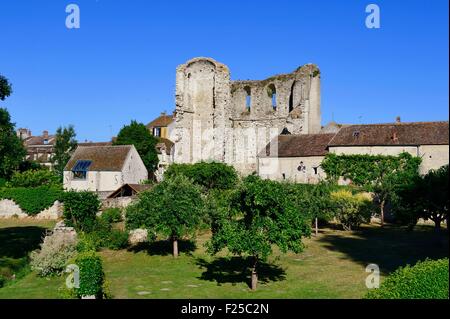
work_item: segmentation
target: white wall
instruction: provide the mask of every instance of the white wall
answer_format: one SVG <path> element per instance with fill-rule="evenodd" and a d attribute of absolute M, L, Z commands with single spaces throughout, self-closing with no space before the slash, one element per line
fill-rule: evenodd
<path fill-rule="evenodd" d="M 271 157 L 267 158 L 259 158 L 259 175 L 263 178 L 280 181 L 285 180 L 300 183 L 316 183 L 323 179 L 325 179 L 326 175 L 320 166 L 321 163 L 324 158 L 323 156 L 312 156 L 310 157 L 300 157 L 278 158 Z M 304 170 L 299 171 L 298 168 L 303 161 Z M 314 169 L 317 168 L 317 175 Z"/>
<path fill-rule="evenodd" d="M 420 168 L 420 174 L 426 174 L 429 170 L 433 169 L 437 169 L 445 165 L 449 165 L 449 145 L 424 145 L 419 147 L 419 156 L 423 159 Z"/>
<path fill-rule="evenodd" d="M 332 146 L 333 147 L 329 147 L 329 152 L 334 153 L 340 155 L 353 155 L 357 154 L 378 155 L 388 155 L 397 156 L 405 151 L 413 156 L 418 156 L 418 148 L 415 146 L 340 146 L 336 147 Z"/>
<path fill-rule="evenodd" d="M 136 149 L 133 146 L 129 153 L 122 170 L 123 175 L 123 179 L 122 184 L 138 184 L 147 179 L 148 179 L 148 172 L 143 162 Z"/>

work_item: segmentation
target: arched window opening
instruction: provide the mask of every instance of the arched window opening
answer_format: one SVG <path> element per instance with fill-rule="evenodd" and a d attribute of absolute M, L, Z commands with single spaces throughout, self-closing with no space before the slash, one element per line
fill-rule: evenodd
<path fill-rule="evenodd" d="M 268 87 L 268 94 L 271 99 L 272 107 L 275 112 L 277 109 L 277 95 L 275 85 L 271 84 Z"/>
<path fill-rule="evenodd" d="M 294 81 L 291 87 L 291 90 L 289 100 L 289 113 L 293 111 L 294 107 L 294 100 L 293 102 L 294 96 L 294 87 L 296 83 L 295 81 Z"/>
<path fill-rule="evenodd" d="M 245 87 L 244 89 L 246 93 L 246 110 L 249 111 L 250 111 L 251 107 L 251 91 L 250 87 Z"/>

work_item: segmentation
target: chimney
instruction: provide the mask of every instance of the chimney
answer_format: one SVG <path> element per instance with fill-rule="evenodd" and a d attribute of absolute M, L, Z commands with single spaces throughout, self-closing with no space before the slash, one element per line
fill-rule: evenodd
<path fill-rule="evenodd" d="M 161 112 L 161 116 L 166 116 L 166 111 L 162 111 L 164 112 Z"/>
<path fill-rule="evenodd" d="M 48 139 L 49 134 L 47 130 L 44 130 L 42 134 L 42 135 L 44 139 Z"/>
<path fill-rule="evenodd" d="M 402 117 L 398 116 L 396 118 L 396 123 L 401 123 L 401 118 Z"/>

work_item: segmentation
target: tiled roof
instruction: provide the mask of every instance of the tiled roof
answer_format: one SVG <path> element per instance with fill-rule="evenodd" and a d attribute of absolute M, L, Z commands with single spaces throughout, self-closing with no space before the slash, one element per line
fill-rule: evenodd
<path fill-rule="evenodd" d="M 330 142 L 328 146 L 383 146 L 402 145 L 406 146 L 423 145 L 444 145 L 449 143 L 449 121 L 445 122 L 422 122 L 400 123 L 375 124 L 363 125 L 353 125 L 341 128 Z"/>
<path fill-rule="evenodd" d="M 54 145 L 56 141 L 55 135 L 50 135 L 46 138 L 45 138 L 42 136 L 32 136 L 28 138 L 24 141 L 25 146 L 38 145 Z M 47 138 L 47 143 L 45 143 L 45 141 Z"/>
<path fill-rule="evenodd" d="M 323 156 L 327 154 L 327 146 L 328 144 L 335 134 L 334 133 L 330 134 L 315 134 L 293 135 L 281 135 L 277 137 L 278 147 L 278 154 L 270 154 L 270 145 L 276 141 L 274 140 L 266 146 L 265 153 L 259 155 L 262 157 L 295 157 L 318 156 Z"/>
<path fill-rule="evenodd" d="M 174 121 L 174 119 L 173 115 L 169 115 L 161 114 L 160 116 L 151 122 L 147 124 L 147 128 L 158 127 L 166 127 Z"/>
<path fill-rule="evenodd" d="M 157 151 L 160 153 L 162 148 L 165 148 L 166 154 L 170 154 L 171 150 L 174 145 L 174 143 L 168 139 L 164 138 L 158 137 L 158 142 L 156 146 Z"/>
<path fill-rule="evenodd" d="M 67 164 L 65 168 L 66 171 L 70 171 L 79 160 L 86 160 L 93 161 L 89 168 L 90 171 L 121 171 L 128 155 L 133 146 L 131 145 L 123 145 L 121 146 L 79 146 L 76 150 Z"/>

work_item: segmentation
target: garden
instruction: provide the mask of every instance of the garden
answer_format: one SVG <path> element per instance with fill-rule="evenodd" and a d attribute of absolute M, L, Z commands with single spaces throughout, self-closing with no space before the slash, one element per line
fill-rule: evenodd
<path fill-rule="evenodd" d="M 64 224 L 76 230 L 76 235 L 54 232 L 43 240 L 44 234 L 55 225 L 24 219 L 0 220 L 0 237 L 3 241 L 0 256 L 0 298 L 310 298 L 448 298 L 448 232 L 442 222 L 448 219 L 448 166 L 421 176 L 417 173 L 420 160 L 404 154 L 397 157 L 362 156 L 342 157 L 331 155 L 322 164 L 330 179 L 314 186 L 264 180 L 255 175 L 240 177 L 232 167 L 219 163 L 175 164 L 170 166 L 163 181 L 143 193 L 126 209 L 107 209 L 98 215 L 101 205 L 97 195 L 87 192 L 65 192 L 57 196 L 64 202 Z M 379 265 L 381 274 L 381 288 L 372 290 L 366 287 L 366 267 L 369 263 Z M 66 287 L 66 265 L 79 266 L 80 286 Z M 147 239 L 130 245 L 129 233 L 137 229 L 145 231 Z M 351 185 L 341 186 L 336 183 L 338 176 L 353 180 Z"/>

